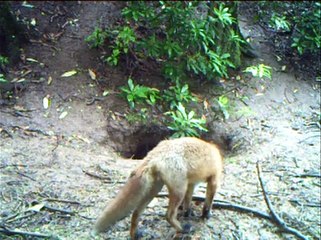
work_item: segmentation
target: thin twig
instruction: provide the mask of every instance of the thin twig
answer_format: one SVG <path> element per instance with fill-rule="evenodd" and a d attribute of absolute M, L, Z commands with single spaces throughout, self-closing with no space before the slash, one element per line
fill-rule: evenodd
<path fill-rule="evenodd" d="M 82 170 L 83 172 L 89 176 L 103 180 L 109 180 L 110 182 L 111 178 L 109 177 L 100 176 L 94 173 L 91 173 L 83 169 Z"/>
<path fill-rule="evenodd" d="M 319 203 L 301 203 L 299 200 L 295 199 L 290 199 L 289 201 L 298 205 L 303 206 L 312 207 L 321 208 L 321 204 Z"/>
<path fill-rule="evenodd" d="M 46 209 L 49 211 L 55 212 L 59 212 L 65 214 L 73 215 L 77 214 L 77 212 L 63 209 L 49 206 L 47 204 L 43 204 L 43 207 L 41 208 Z M 34 201 L 34 204 L 42 204 L 37 201 Z"/>
<path fill-rule="evenodd" d="M 51 198 L 45 198 L 44 201 L 49 201 L 60 202 L 64 203 L 77 204 L 81 205 L 81 203 L 77 201 L 63 199 Z"/>
<path fill-rule="evenodd" d="M 258 161 L 257 163 L 256 163 L 256 164 L 258 175 L 259 180 L 260 184 L 264 197 L 264 199 L 267 205 L 271 215 L 271 221 L 275 223 L 283 232 L 292 234 L 299 238 L 300 239 L 307 240 L 309 239 L 297 230 L 293 228 L 287 226 L 285 222 L 278 216 L 274 210 L 266 191 L 264 181 L 261 175 L 261 168 Z"/>
<path fill-rule="evenodd" d="M 37 182 L 35 181 L 38 181 L 33 178 L 21 172 L 17 171 L 16 172 L 17 174 L 27 178 L 31 180 Z"/>
<path fill-rule="evenodd" d="M 295 177 L 307 178 L 308 177 L 321 178 L 321 174 L 313 173 L 305 173 L 307 174 L 302 174 L 292 175 Z"/>
<path fill-rule="evenodd" d="M 0 232 L 8 236 L 14 235 L 18 235 L 31 237 L 42 238 L 49 238 L 53 236 L 51 235 L 45 234 L 33 232 L 29 232 L 25 231 L 14 230 L 7 228 L 3 226 L 0 226 L 1 227 Z"/>
<path fill-rule="evenodd" d="M 301 140 L 298 142 L 299 144 L 305 142 L 309 139 L 318 137 L 319 138 L 320 138 L 320 134 L 315 134 L 317 135 L 310 136 L 302 140 Z"/>
<path fill-rule="evenodd" d="M 22 164 L 9 164 L 7 165 L 0 165 L 0 169 L 10 167 L 28 167 L 28 165 Z"/>
<path fill-rule="evenodd" d="M 58 148 L 59 144 L 59 137 L 60 136 L 56 135 L 56 143 L 54 147 L 51 151 L 52 152 L 53 152 Z"/>
<path fill-rule="evenodd" d="M 49 206 L 48 205 L 44 205 L 44 208 L 50 211 L 63 213 L 64 214 L 75 215 L 76 213 L 76 212 L 68 210 L 58 208 Z"/>
<path fill-rule="evenodd" d="M 27 218 L 36 214 L 36 212 L 31 212 L 24 215 L 20 216 L 18 215 L 21 213 L 17 213 L 6 218 L 1 222 L 11 223 L 9 222 L 14 222 L 18 220 L 20 220 L 26 218 Z"/>
<path fill-rule="evenodd" d="M 287 95 L 287 88 L 285 88 L 284 91 L 284 95 L 289 104 L 293 104 L 292 103 L 296 101 L 294 100 L 295 101 L 290 101 Z"/>

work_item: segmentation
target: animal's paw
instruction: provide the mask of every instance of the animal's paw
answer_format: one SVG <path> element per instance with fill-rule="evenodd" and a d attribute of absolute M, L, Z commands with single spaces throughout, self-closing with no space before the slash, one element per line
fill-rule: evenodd
<path fill-rule="evenodd" d="M 95 229 L 94 229 L 90 232 L 90 236 L 93 238 L 97 237 L 99 234 L 99 232 Z"/>
<path fill-rule="evenodd" d="M 137 229 L 135 233 L 134 239 L 130 239 L 133 240 L 137 240 L 142 239 L 142 238 L 144 235 L 144 231 L 140 229 Z"/>
<path fill-rule="evenodd" d="M 192 225 L 188 223 L 183 225 L 182 233 L 185 234 L 189 233 L 191 231 Z"/>
<path fill-rule="evenodd" d="M 190 208 L 186 210 L 184 214 L 184 217 L 194 217 L 195 215 L 195 214 L 191 208 Z"/>
<path fill-rule="evenodd" d="M 205 210 L 207 209 L 203 210 L 203 213 L 201 217 L 204 219 L 209 219 L 211 216 L 211 211 L 209 209 Z"/>

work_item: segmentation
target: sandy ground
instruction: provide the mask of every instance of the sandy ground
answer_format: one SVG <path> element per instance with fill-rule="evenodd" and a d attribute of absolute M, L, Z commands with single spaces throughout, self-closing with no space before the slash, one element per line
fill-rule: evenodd
<path fill-rule="evenodd" d="M 25 57 L 35 59 L 39 62 L 27 61 L 11 70 L 11 75 L 21 77 L 21 71 L 32 70 L 26 77 L 31 81 L 18 96 L 14 104 L 4 104 L 0 106 L 0 207 L 1 227 L 32 232 L 39 232 L 63 239 L 128 239 L 130 218 L 126 218 L 115 225 L 105 234 L 93 238 L 90 234 L 94 221 L 109 200 L 113 198 L 131 171 L 140 161 L 124 159 L 111 148 L 110 136 L 107 130 L 107 114 L 117 106 L 122 106 L 123 101 L 113 92 L 119 84 L 123 84 L 127 81 L 122 71 L 104 66 L 99 59 L 99 53 L 89 49 L 84 40 L 101 18 L 113 19 L 119 8 L 118 4 L 110 2 L 71 4 L 68 8 L 61 3 L 42 3 L 35 4 L 36 9 L 22 9 L 22 15 L 36 17 L 41 40 L 45 40 L 43 33 L 51 34 L 63 33 L 57 39 L 43 43 L 35 42 L 25 48 Z M 300 231 L 310 239 L 320 239 L 320 127 L 318 117 L 320 113 L 320 87 L 311 79 L 297 80 L 294 72 L 282 71 L 282 65 L 277 62 L 270 48 L 263 44 L 264 33 L 241 17 L 241 25 L 244 32 L 253 38 L 253 45 L 259 54 L 259 58 L 252 60 L 252 64 L 263 62 L 273 67 L 273 78 L 269 80 L 248 80 L 241 94 L 248 97 L 245 105 L 254 111 L 248 116 L 228 120 L 223 124 L 239 135 L 239 143 L 244 149 L 226 157 L 223 184 L 215 199 L 245 206 L 268 213 L 258 178 L 255 162 L 259 161 L 268 194 L 276 212 L 290 226 Z M 176 239 L 295 239 L 291 234 L 284 234 L 271 222 L 248 214 L 230 210 L 214 210 L 212 218 L 204 222 L 195 217 L 189 219 L 179 218 L 184 223 L 191 223 L 193 227 L 190 234 L 176 237 Z M 140 223 L 146 239 L 173 239 L 175 232 L 164 219 L 168 199 L 156 198 L 145 211 Z M 95 69 L 106 84 L 102 86 L 90 79 L 88 68 Z M 63 73 L 74 69 L 79 70 L 77 75 L 67 78 L 60 77 Z M 53 100 L 49 109 L 43 109 L 43 99 L 47 95 Z M 23 239 L 17 236 L 10 237 L 0 233 L 1 239 Z M 101 97 L 106 88 L 112 93 L 106 97 Z M 201 207 L 196 203 L 196 215 L 200 215 Z M 100 98 L 92 104 L 88 104 L 95 96 Z M 197 194 L 205 194 L 202 185 Z M 48 10 L 45 15 L 40 14 L 43 9 Z M 61 15 L 51 15 L 50 11 Z M 61 118 L 63 112 L 68 114 Z M 236 108 L 244 104 L 238 103 Z"/>

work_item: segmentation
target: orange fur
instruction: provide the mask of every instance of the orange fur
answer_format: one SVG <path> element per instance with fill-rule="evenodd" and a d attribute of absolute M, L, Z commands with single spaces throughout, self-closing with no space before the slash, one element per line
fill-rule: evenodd
<path fill-rule="evenodd" d="M 128 181 L 114 199 L 110 202 L 96 222 L 95 229 L 98 232 L 102 232 L 117 221 L 125 217 L 133 210 L 130 233 L 131 238 L 134 240 L 139 217 L 148 204 L 158 193 L 162 189 L 163 185 L 167 186 L 169 193 L 169 204 L 166 216 L 167 221 L 178 231 L 182 231 L 181 225 L 177 219 L 177 215 L 178 207 L 183 203 L 184 211 L 189 211 L 191 201 L 194 188 L 199 182 L 207 182 L 207 187 L 206 198 L 203 209 L 203 217 L 208 217 L 210 212 L 212 202 L 215 194 L 220 183 L 223 165 L 222 157 L 219 150 L 215 145 L 196 138 L 187 137 L 179 139 L 165 140 L 159 143 L 145 158 L 142 164 L 132 172 Z"/>

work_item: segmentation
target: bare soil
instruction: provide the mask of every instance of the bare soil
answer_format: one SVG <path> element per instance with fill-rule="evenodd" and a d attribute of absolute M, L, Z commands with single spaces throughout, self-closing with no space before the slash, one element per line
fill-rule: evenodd
<path fill-rule="evenodd" d="M 119 86 L 127 83 L 127 77 L 122 69 L 109 67 L 100 60 L 101 52 L 89 48 L 84 40 L 98 24 L 109 25 L 119 13 L 121 2 L 82 2 L 32 2 L 33 8 L 22 7 L 20 2 L 15 2 L 15 8 L 27 20 L 36 19 L 36 29 L 32 29 L 32 42 L 25 46 L 22 61 L 10 69 L 10 78 L 18 80 L 25 79 L 23 87 L 17 91 L 13 99 L 1 102 L 0 111 L 0 218 L 0 230 L 9 229 L 50 235 L 52 239 L 127 239 L 130 222 L 129 216 L 115 224 L 108 232 L 99 236 L 91 236 L 93 223 L 108 201 L 113 198 L 139 160 L 131 160 L 123 157 L 121 148 L 133 153 L 143 140 L 143 135 L 137 136 L 142 124 L 129 124 L 124 117 L 128 110 L 126 102 L 117 94 Z M 244 35 L 251 37 L 253 46 L 260 58 L 245 61 L 245 65 L 263 63 L 273 68 L 273 78 L 269 80 L 260 80 L 242 76 L 237 88 L 229 93 L 229 97 L 236 100 L 230 120 L 211 122 L 209 128 L 213 130 L 206 138 L 220 141 L 219 137 L 233 135 L 233 151 L 226 154 L 223 185 L 214 199 L 241 205 L 269 213 L 259 182 L 255 163 L 260 162 L 269 197 L 277 214 L 290 226 L 297 229 L 309 239 L 320 239 L 321 218 L 320 205 L 320 85 L 313 79 L 297 79 L 295 69 L 285 68 L 277 61 L 272 48 L 268 46 L 264 31 L 241 15 L 240 24 Z M 198 217 L 186 218 L 180 217 L 180 221 L 193 226 L 189 234 L 177 236 L 164 217 L 167 204 L 167 198 L 155 198 L 145 211 L 140 223 L 146 239 L 296 239 L 293 235 L 283 233 L 270 221 L 249 214 L 231 210 L 213 210 L 213 217 L 203 222 Z M 209 86 L 193 89 L 203 99 L 213 99 Z M 151 137 L 145 134 L 146 139 L 162 139 L 167 133 L 158 128 L 151 129 Z M 0 232 L 0 239 L 36 239 L 35 236 L 8 236 Z M 63 73 L 76 69 L 78 74 L 66 78 L 60 77 Z M 44 110 L 43 99 L 47 95 L 51 100 L 51 106 Z M 235 80 L 223 84 L 226 90 L 235 87 Z M 194 202 L 196 215 L 200 215 L 201 209 L 199 202 Z M 87 69 L 95 71 L 98 80 L 92 80 Z M 251 114 L 239 113 L 245 106 L 252 110 Z M 158 77 L 149 76 L 144 80 L 152 84 Z M 205 188 L 201 186 L 197 194 L 204 195 Z M 101 94 L 106 90 L 110 91 L 106 97 Z M 242 102 L 239 96 L 246 96 Z M 68 114 L 61 118 L 63 112 Z"/>

